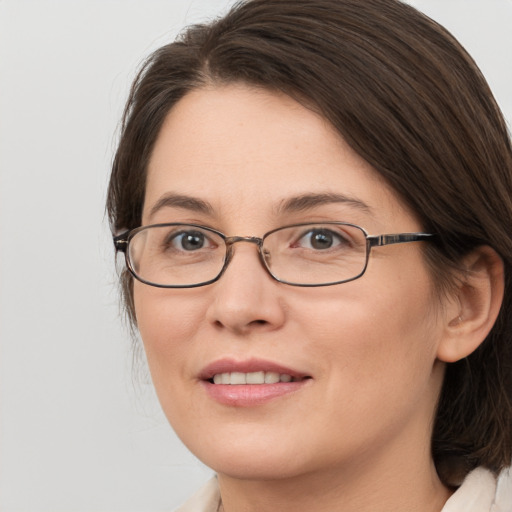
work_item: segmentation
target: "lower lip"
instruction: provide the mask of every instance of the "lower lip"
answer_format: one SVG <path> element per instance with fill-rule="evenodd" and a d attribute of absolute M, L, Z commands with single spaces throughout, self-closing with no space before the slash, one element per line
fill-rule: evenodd
<path fill-rule="evenodd" d="M 230 406 L 239 407 L 251 407 L 261 405 L 276 399 L 293 393 L 304 387 L 310 379 L 306 379 L 301 381 L 285 383 L 267 384 L 237 385 L 232 385 L 214 384 L 208 381 L 201 381 L 209 396 L 219 403 Z"/>

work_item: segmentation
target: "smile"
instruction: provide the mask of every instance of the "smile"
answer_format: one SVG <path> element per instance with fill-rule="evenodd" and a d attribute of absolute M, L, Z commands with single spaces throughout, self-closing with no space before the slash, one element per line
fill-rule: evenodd
<path fill-rule="evenodd" d="M 238 385 L 253 384 L 257 385 L 296 382 L 304 379 L 298 377 L 294 377 L 288 374 L 269 371 L 258 371 L 249 373 L 239 372 L 216 373 L 210 381 L 216 384 Z"/>
<path fill-rule="evenodd" d="M 258 359 L 251 359 L 243 361 L 237 361 L 230 358 L 224 358 L 210 364 L 200 372 L 199 379 L 207 395 L 216 402 L 225 406 L 236 407 L 256 407 L 293 394 L 300 390 L 308 387 L 313 380 L 312 376 L 297 370 L 269 361 Z"/>

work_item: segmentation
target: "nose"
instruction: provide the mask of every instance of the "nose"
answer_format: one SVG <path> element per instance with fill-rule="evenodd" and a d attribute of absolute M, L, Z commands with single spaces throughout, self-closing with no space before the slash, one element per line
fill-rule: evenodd
<path fill-rule="evenodd" d="M 231 247 L 232 254 L 231 259 L 224 273 L 218 281 L 212 285 L 212 300 L 207 310 L 207 320 L 217 327 L 240 335 L 244 335 L 257 331 L 269 331 L 277 329 L 282 326 L 285 320 L 285 309 L 282 295 L 284 286 L 273 279 L 264 267 L 259 256 L 257 244 L 254 239 L 237 239 L 236 241 L 249 243 L 239 243 Z"/>

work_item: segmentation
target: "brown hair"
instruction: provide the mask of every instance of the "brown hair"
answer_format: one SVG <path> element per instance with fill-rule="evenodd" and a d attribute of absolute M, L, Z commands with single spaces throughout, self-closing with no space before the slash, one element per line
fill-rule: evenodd
<path fill-rule="evenodd" d="M 251 0 L 237 4 L 226 16 L 209 24 L 190 27 L 174 42 L 151 54 L 134 82 L 124 114 L 121 137 L 112 170 L 107 206 L 114 232 L 140 226 L 144 198 L 146 170 L 152 149 L 166 114 L 190 90 L 210 84 L 243 82 L 284 92 L 320 112 L 336 128 L 341 136 L 380 173 L 418 216 L 425 230 L 438 234 L 437 243 L 428 245 L 427 258 L 441 290 L 449 285 L 451 272 L 463 255 L 478 245 L 487 244 L 499 253 L 505 264 L 505 297 L 498 319 L 489 336 L 473 354 L 461 361 L 448 364 L 433 431 L 432 451 L 440 476 L 448 484 L 479 464 L 498 472 L 512 461 L 512 238 L 512 149 L 506 125 L 487 83 L 469 55 L 446 30 L 411 7 L 396 0 Z M 122 278 L 125 303 L 131 319 L 135 323 L 131 276 L 125 272 Z"/>

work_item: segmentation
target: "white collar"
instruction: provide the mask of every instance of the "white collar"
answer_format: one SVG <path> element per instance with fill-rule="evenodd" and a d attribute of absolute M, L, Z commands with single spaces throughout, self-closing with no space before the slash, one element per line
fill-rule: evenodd
<path fill-rule="evenodd" d="M 510 467 L 500 473 L 498 480 L 488 469 L 478 468 L 468 474 L 462 484 L 446 503 L 441 512 L 512 512 L 512 472 Z M 189 500 L 174 512 L 217 512 L 220 502 L 220 495 L 217 478 L 213 477 Z"/>

